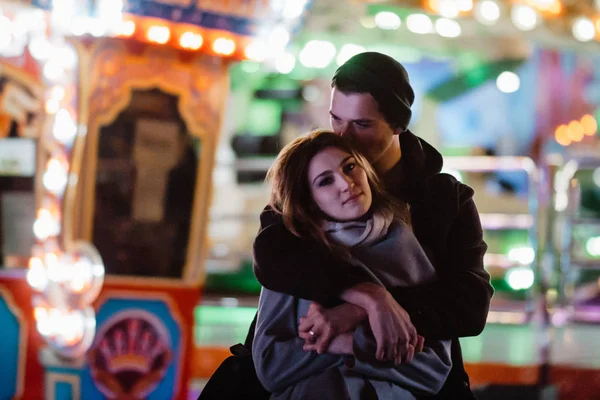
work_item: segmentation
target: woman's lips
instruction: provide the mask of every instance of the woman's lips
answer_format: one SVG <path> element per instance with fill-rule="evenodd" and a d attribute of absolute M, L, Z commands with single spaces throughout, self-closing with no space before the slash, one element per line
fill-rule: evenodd
<path fill-rule="evenodd" d="M 360 192 L 360 193 L 353 195 L 344 201 L 343 204 L 344 204 L 355 201 L 356 200 L 362 195 L 363 195 L 363 192 Z"/>

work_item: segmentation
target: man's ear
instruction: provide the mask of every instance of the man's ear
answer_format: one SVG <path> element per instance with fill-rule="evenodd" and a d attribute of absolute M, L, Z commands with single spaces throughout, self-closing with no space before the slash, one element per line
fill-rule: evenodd
<path fill-rule="evenodd" d="M 398 126 L 393 129 L 393 134 L 395 135 L 399 135 L 407 130 L 409 128 L 401 127 L 403 126 Z"/>

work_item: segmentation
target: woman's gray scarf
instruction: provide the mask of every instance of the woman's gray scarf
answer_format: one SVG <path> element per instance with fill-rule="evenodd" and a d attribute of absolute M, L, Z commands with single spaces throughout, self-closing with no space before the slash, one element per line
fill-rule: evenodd
<path fill-rule="evenodd" d="M 362 246 L 368 246 L 382 239 L 386 235 L 394 217 L 392 213 L 380 212 L 374 212 L 371 217 L 363 221 L 349 221 L 345 222 L 327 221 L 323 221 L 322 226 L 328 238 L 335 244 L 350 248 Z"/>

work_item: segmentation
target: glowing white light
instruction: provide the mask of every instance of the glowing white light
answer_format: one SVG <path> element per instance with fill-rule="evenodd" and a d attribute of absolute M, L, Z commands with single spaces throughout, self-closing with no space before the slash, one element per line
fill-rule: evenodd
<path fill-rule="evenodd" d="M 376 27 L 377 27 L 377 25 L 374 17 L 370 16 L 364 16 L 360 18 L 360 22 L 363 27 L 367 29 L 372 29 Z"/>
<path fill-rule="evenodd" d="M 593 173 L 593 181 L 599 188 L 600 186 L 600 168 L 596 168 Z"/>
<path fill-rule="evenodd" d="M 553 4 L 556 0 L 535 0 L 536 6 L 543 9 L 549 9 Z"/>
<path fill-rule="evenodd" d="M 181 47 L 192 50 L 196 50 L 201 47 L 203 43 L 203 39 L 201 35 L 193 32 L 186 32 L 180 36 L 180 43 Z"/>
<path fill-rule="evenodd" d="M 12 23 L 12 33 L 15 38 L 18 38 L 27 35 L 29 31 L 33 28 L 35 23 L 40 23 L 34 16 L 29 13 L 23 13 L 25 12 L 16 14 L 14 21 Z M 0 28 L 5 22 L 2 21 L 2 16 L 0 16 Z"/>
<path fill-rule="evenodd" d="M 52 193 L 60 197 L 63 193 L 68 181 L 68 174 L 67 170 L 59 160 L 53 158 L 48 161 L 47 168 L 42 178 L 43 183 L 44 187 Z"/>
<path fill-rule="evenodd" d="M 530 265 L 534 261 L 535 257 L 535 253 L 533 248 L 529 247 L 522 247 L 518 248 L 514 248 L 509 251 L 508 256 L 509 260 L 524 265 Z"/>
<path fill-rule="evenodd" d="M 60 101 L 64 99 L 65 93 L 65 88 L 61 86 L 55 86 L 51 89 L 50 96 L 51 98 L 57 101 Z"/>
<path fill-rule="evenodd" d="M 36 290 L 40 291 L 44 291 L 47 286 L 48 282 L 46 275 L 45 267 L 40 259 L 34 256 L 29 263 L 29 269 L 26 276 L 26 279 L 29 285 Z"/>
<path fill-rule="evenodd" d="M 65 70 L 58 59 L 54 58 L 45 63 L 43 71 L 44 77 L 51 82 L 55 82 L 61 80 L 65 75 Z"/>
<path fill-rule="evenodd" d="M 49 210 L 45 209 L 41 209 L 38 214 L 38 216 L 33 226 L 34 235 L 40 240 L 44 240 L 49 237 L 59 235 L 61 228 L 60 222 L 53 216 Z"/>
<path fill-rule="evenodd" d="M 12 39 L 12 33 L 11 31 L 12 23 L 10 19 L 3 15 L 0 15 L 0 51 L 9 47 L 11 43 Z"/>
<path fill-rule="evenodd" d="M 473 0 L 456 0 L 457 6 L 460 12 L 468 12 L 472 10 L 473 8 Z"/>
<path fill-rule="evenodd" d="M 88 31 L 88 18 L 81 17 L 78 17 L 74 18 L 71 24 L 71 33 L 76 36 L 81 36 L 87 33 Z"/>
<path fill-rule="evenodd" d="M 426 34 L 432 32 L 433 28 L 433 24 L 429 16 L 422 14 L 412 14 L 407 17 L 406 21 L 406 25 L 409 30 L 414 33 L 421 34 Z"/>
<path fill-rule="evenodd" d="M 47 309 L 40 307 L 36 307 L 34 311 L 36 322 L 36 326 L 39 332 L 42 336 L 47 337 L 52 334 L 52 326 L 50 322 L 49 314 Z"/>
<path fill-rule="evenodd" d="M 459 2 L 455 0 L 439 0 L 439 14 L 446 18 L 454 18 L 458 16 L 460 12 Z"/>
<path fill-rule="evenodd" d="M 135 33 L 136 27 L 135 22 L 130 20 L 126 20 L 128 21 L 122 21 L 119 26 L 117 30 L 117 34 L 121 36 L 129 37 L 133 35 Z"/>
<path fill-rule="evenodd" d="M 500 9 L 498 5 L 495 1 L 489 0 L 485 0 L 476 4 L 475 11 L 475 16 L 478 21 L 482 23 L 487 25 L 491 25 L 497 22 L 500 17 Z"/>
<path fill-rule="evenodd" d="M 154 42 L 160 44 L 164 44 L 168 42 L 170 38 L 171 33 L 169 28 L 165 26 L 153 26 L 148 29 L 147 33 L 147 37 L 149 41 Z"/>
<path fill-rule="evenodd" d="M 311 68 L 317 68 L 321 69 L 327 67 L 334 57 L 336 52 L 336 48 L 331 42 L 318 40 L 312 40 L 307 42 L 299 54 L 299 61 L 305 66 Z"/>
<path fill-rule="evenodd" d="M 288 0 L 285 5 L 283 9 L 283 17 L 287 19 L 293 19 L 297 18 L 301 15 L 304 10 L 307 0 Z"/>
<path fill-rule="evenodd" d="M 383 12 L 378 12 L 375 16 L 375 22 L 376 26 L 382 29 L 387 30 L 394 30 L 398 29 L 401 25 L 401 20 L 399 16 L 395 13 L 386 11 L 381 11 Z"/>
<path fill-rule="evenodd" d="M 53 6 L 52 13 L 52 20 L 55 25 L 63 29 L 68 28 L 76 12 L 75 5 L 75 0 L 53 0 L 52 5 Z"/>
<path fill-rule="evenodd" d="M 77 63 L 77 54 L 73 48 L 65 44 L 65 45 L 55 47 L 50 61 L 54 62 L 62 67 L 67 70 L 74 69 Z"/>
<path fill-rule="evenodd" d="M 90 286 L 94 277 L 92 265 L 90 261 L 85 258 L 81 258 L 73 264 L 73 274 L 72 278 L 70 282 L 71 289 L 76 292 L 82 292 L 85 288 Z"/>
<path fill-rule="evenodd" d="M 94 264 L 92 270 L 93 275 L 96 277 L 103 277 L 105 273 L 105 270 L 104 265 L 100 264 Z"/>
<path fill-rule="evenodd" d="M 343 45 L 338 54 L 336 58 L 336 62 L 339 67 L 349 59 L 355 55 L 365 52 L 366 50 L 364 47 L 359 45 L 349 43 L 344 45 Z"/>
<path fill-rule="evenodd" d="M 67 110 L 62 109 L 57 112 L 54 122 L 53 129 L 53 136 L 61 143 L 65 145 L 70 145 L 75 137 L 77 133 L 77 126 L 75 122 Z"/>
<path fill-rule="evenodd" d="M 46 266 L 47 276 L 50 281 L 55 282 L 60 282 L 64 281 L 64 276 L 65 274 L 64 269 L 55 253 L 47 253 L 44 259 L 44 262 Z"/>
<path fill-rule="evenodd" d="M 515 73 L 510 71 L 503 71 L 497 78 L 496 83 L 499 90 L 504 93 L 513 93 L 520 89 L 520 80 L 519 76 Z"/>
<path fill-rule="evenodd" d="M 60 108 L 60 101 L 54 98 L 49 98 L 51 99 L 48 99 L 45 105 L 45 109 L 47 113 L 51 115 L 57 113 Z"/>
<path fill-rule="evenodd" d="M 594 39 L 596 35 L 596 30 L 593 22 L 589 18 L 581 17 L 574 20 L 572 28 L 572 33 L 575 38 L 580 41 L 585 42 L 590 41 Z"/>
<path fill-rule="evenodd" d="M 37 329 L 43 336 L 51 340 L 59 346 L 72 346 L 81 341 L 85 334 L 86 330 L 90 324 L 89 317 L 85 316 L 83 312 L 79 310 L 71 311 L 65 311 L 52 308 L 46 310 L 38 306 L 35 311 Z"/>
<path fill-rule="evenodd" d="M 535 277 L 533 271 L 529 268 L 514 268 L 508 271 L 506 275 L 505 279 L 509 286 L 514 290 L 523 290 L 531 288 L 535 281 Z"/>
<path fill-rule="evenodd" d="M 123 0 L 100 0 L 96 2 L 97 11 L 100 18 L 106 21 L 114 21 L 118 20 L 122 18 L 123 4 Z"/>
<path fill-rule="evenodd" d="M 247 46 L 245 50 L 245 56 L 250 60 L 257 62 L 262 62 L 266 58 L 267 50 L 265 44 L 257 41 L 254 41 Z"/>
<path fill-rule="evenodd" d="M 295 67 L 296 59 L 294 55 L 288 52 L 284 52 L 278 56 L 275 61 L 275 66 L 278 72 L 282 74 L 287 74 L 291 72 Z"/>
<path fill-rule="evenodd" d="M 284 26 L 278 25 L 270 32 L 266 43 L 268 48 L 272 54 L 278 54 L 284 50 L 290 40 L 290 33 Z"/>
<path fill-rule="evenodd" d="M 435 26 L 436 30 L 440 36 L 450 38 L 454 38 L 460 36 L 462 30 L 460 25 L 457 21 L 450 19 L 445 18 L 441 18 L 436 21 Z"/>
<path fill-rule="evenodd" d="M 280 13 L 285 5 L 286 0 L 272 0 L 269 2 L 272 9 L 275 13 Z"/>
<path fill-rule="evenodd" d="M 77 310 L 67 314 L 63 315 L 63 317 L 60 326 L 60 330 L 57 332 L 67 344 L 73 344 L 78 341 L 83 337 L 85 329 L 85 319 L 81 312 Z"/>
<path fill-rule="evenodd" d="M 52 44 L 43 36 L 39 36 L 32 39 L 29 44 L 29 50 L 33 58 L 37 60 L 37 61 L 41 61 L 45 60 L 49 58 L 53 50 Z"/>
<path fill-rule="evenodd" d="M 538 25 L 539 21 L 539 15 L 537 11 L 533 8 L 527 5 L 513 5 L 511 12 L 511 18 L 516 27 L 520 29 L 526 31 L 532 30 Z"/>
<path fill-rule="evenodd" d="M 587 240 L 586 245 L 586 250 L 590 256 L 596 257 L 600 256 L 600 237 L 592 237 Z"/>
<path fill-rule="evenodd" d="M 568 198 L 567 194 L 562 192 L 558 192 L 557 194 L 556 192 L 555 206 L 555 210 L 559 212 L 565 211 L 568 205 Z"/>
<path fill-rule="evenodd" d="M 225 55 L 227 56 L 233 54 L 235 50 L 235 43 L 233 40 L 225 38 L 219 38 L 214 41 L 213 46 L 213 51 L 218 54 Z"/>
<path fill-rule="evenodd" d="M 89 18 L 88 21 L 88 30 L 91 35 L 95 37 L 100 37 L 105 35 L 107 31 L 107 27 L 106 22 L 97 18 Z"/>

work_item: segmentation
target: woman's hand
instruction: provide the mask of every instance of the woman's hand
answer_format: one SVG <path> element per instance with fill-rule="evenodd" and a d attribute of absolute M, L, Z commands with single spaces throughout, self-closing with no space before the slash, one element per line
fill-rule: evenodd
<path fill-rule="evenodd" d="M 353 355 L 353 333 L 345 333 L 335 337 L 331 342 L 327 350 L 328 353 L 344 355 Z"/>
<path fill-rule="evenodd" d="M 422 351 L 423 339 L 418 336 L 408 314 L 395 300 L 384 287 L 370 283 L 364 283 L 347 290 L 342 295 L 343 300 L 362 307 L 367 311 L 370 325 L 377 344 L 376 357 L 380 361 L 394 360 L 396 364 L 412 361 L 415 352 Z"/>
<path fill-rule="evenodd" d="M 300 318 L 300 323 L 298 329 L 298 333 L 301 338 L 305 339 L 305 350 L 311 351 L 314 350 L 321 354 L 325 352 L 330 352 L 329 348 L 333 345 L 332 341 L 337 337 L 342 334 L 353 332 L 357 325 L 367 317 L 367 313 L 363 308 L 349 303 L 345 303 L 336 307 L 329 309 L 325 309 L 317 303 L 312 303 L 309 308 L 307 315 Z M 350 340 L 350 347 L 352 345 Z"/>

